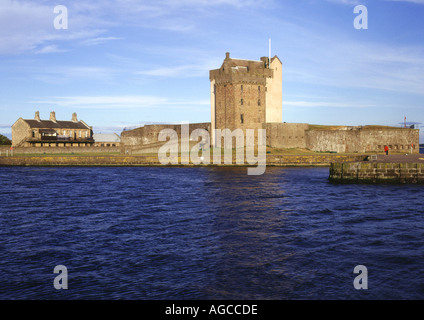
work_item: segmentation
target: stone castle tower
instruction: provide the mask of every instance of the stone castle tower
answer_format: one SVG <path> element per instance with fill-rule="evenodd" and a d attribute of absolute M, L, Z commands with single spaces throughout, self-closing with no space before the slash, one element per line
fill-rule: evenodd
<path fill-rule="evenodd" d="M 264 123 L 282 123 L 282 63 L 276 55 L 270 59 L 267 57 L 262 57 L 259 61 L 253 60 L 232 59 L 227 51 L 225 60 L 219 69 L 214 70 L 210 70 L 211 100 L 211 117 L 212 145 L 215 145 L 215 140 L 214 129 L 229 129 L 232 131 L 238 128 L 244 129 L 262 129 Z"/>

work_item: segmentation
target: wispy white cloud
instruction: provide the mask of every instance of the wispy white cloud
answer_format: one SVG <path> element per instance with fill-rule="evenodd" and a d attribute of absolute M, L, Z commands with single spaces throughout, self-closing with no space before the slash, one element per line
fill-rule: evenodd
<path fill-rule="evenodd" d="M 358 0 L 326 0 L 326 1 L 334 3 L 349 5 L 355 5 L 360 4 L 360 1 Z"/>
<path fill-rule="evenodd" d="M 171 100 L 168 98 L 143 95 L 133 95 L 131 96 L 71 96 L 51 97 L 44 99 L 36 99 L 29 102 L 33 104 L 46 105 L 51 105 L 60 107 L 71 108 L 100 109 L 114 109 L 141 108 L 148 108 L 166 106 L 166 108 L 174 107 L 177 108 L 185 108 L 193 106 L 206 105 L 210 104 L 210 100 L 180 100 L 182 99 Z"/>
<path fill-rule="evenodd" d="M 68 10 L 68 30 L 55 30 L 53 22 L 57 15 L 52 11 L 58 3 L 48 0 L 36 3 L 28 0 L 15 1 L 9 0 L 0 0 L 0 54 L 14 54 L 26 52 L 42 52 L 44 48 L 58 47 L 58 42 L 81 40 L 74 45 L 96 45 L 108 41 L 122 39 L 110 34 L 114 28 L 125 25 L 151 29 L 158 29 L 177 32 L 187 32 L 196 30 L 196 24 L 209 14 L 210 10 L 226 6 L 235 10 L 250 7 L 256 7 L 265 5 L 267 1 L 241 0 L 219 0 L 215 1 L 203 0 L 164 0 L 150 1 L 128 0 L 94 0 L 89 2 L 80 0 L 64 3 Z"/>
<path fill-rule="evenodd" d="M 348 103 L 344 102 L 320 101 L 305 101 L 298 100 L 294 101 L 283 101 L 283 105 L 286 107 L 290 106 L 291 107 L 321 107 L 342 108 L 363 108 L 375 106 L 373 105 L 362 103 Z"/>
<path fill-rule="evenodd" d="M 208 77 L 209 70 L 216 68 L 217 64 L 210 62 L 205 63 L 201 64 L 192 63 L 194 64 L 176 66 L 160 67 L 153 69 L 142 71 L 134 72 L 139 75 L 144 75 L 162 77 L 179 77 L 183 78 L 196 77 Z"/>
<path fill-rule="evenodd" d="M 345 100 L 333 101 L 335 100 L 322 100 L 318 98 L 317 100 L 312 99 L 308 101 L 306 100 L 283 100 L 283 108 L 291 107 L 300 108 L 344 108 L 353 109 L 360 108 L 358 109 L 367 108 L 380 108 L 384 109 L 391 108 L 403 108 L 405 105 L 395 104 L 396 103 L 388 104 L 377 103 L 374 101 L 368 101 L 366 102 L 358 100 L 359 101 L 351 101 L 347 103 Z M 408 105 L 408 109 L 422 109 L 423 106 L 415 105 Z"/>
<path fill-rule="evenodd" d="M 58 46 L 56 45 L 49 45 L 45 46 L 40 49 L 35 50 L 35 53 L 40 54 L 52 53 L 65 52 L 66 50 L 58 48 Z"/>
<path fill-rule="evenodd" d="M 419 4 L 424 4 L 424 0 L 384 0 L 386 1 L 401 2 L 407 2 Z"/>
<path fill-rule="evenodd" d="M 96 18 L 87 16 L 76 9 L 71 11 L 72 17 L 67 30 L 59 29 L 58 31 L 54 26 L 54 19 L 57 17 L 53 10 L 57 3 L 49 3 L 45 1 L 41 3 L 35 3 L 31 1 L 22 1 L 0 0 L 0 54 L 18 54 L 26 52 L 41 53 L 54 52 L 59 52 L 58 42 L 70 41 L 92 37 L 104 33 L 106 29 L 98 28 L 103 24 L 97 23 Z"/>
<path fill-rule="evenodd" d="M 109 67 L 89 66 L 74 66 L 52 65 L 41 67 L 32 67 L 27 70 L 28 73 L 32 79 L 50 84 L 63 84 L 72 81 L 78 81 L 87 80 L 92 81 L 113 82 L 115 78 L 121 71 Z"/>
<path fill-rule="evenodd" d="M 424 46 L 418 45 L 396 45 L 382 42 L 378 43 L 361 42 L 349 39 L 338 39 L 339 35 L 335 34 L 327 40 L 310 32 L 302 36 L 303 42 L 298 49 L 294 63 L 284 66 L 284 77 L 286 81 L 308 84 L 317 84 L 343 88 L 367 88 L 423 95 L 424 81 Z M 313 56 L 307 53 L 313 51 Z"/>
<path fill-rule="evenodd" d="M 101 37 L 89 38 L 82 41 L 81 42 L 82 45 L 91 46 L 93 46 L 105 43 L 111 41 L 118 40 L 122 40 L 125 38 L 119 37 L 114 37 L 110 36 L 108 37 Z"/>

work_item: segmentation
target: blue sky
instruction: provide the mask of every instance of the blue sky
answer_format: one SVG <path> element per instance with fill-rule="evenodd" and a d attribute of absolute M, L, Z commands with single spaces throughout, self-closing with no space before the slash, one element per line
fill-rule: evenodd
<path fill-rule="evenodd" d="M 40 111 L 41 118 L 49 118 L 49 111 L 55 111 L 57 119 L 70 120 L 73 112 L 77 112 L 79 118 L 93 126 L 94 132 L 121 132 L 124 127 L 135 127 L 148 123 L 210 122 L 209 70 L 219 68 L 227 51 L 235 58 L 256 60 L 268 54 L 268 43 L 271 38 L 271 54 L 278 56 L 283 63 L 283 121 L 319 124 L 350 125 L 365 125 L 372 124 L 400 126 L 406 116 L 408 122 L 424 123 L 424 0 L 300 0 L 296 1 L 258 0 L 173 0 L 143 1 L 127 0 L 21 1 L 0 0 L 0 133 L 10 136 L 11 126 L 19 117 L 32 119 L 36 110 Z M 361 4 L 368 8 L 368 29 L 354 29 L 354 7 Z M 65 5 L 68 11 L 68 29 L 54 29 L 54 20 L 58 15 L 53 12 L 56 5 Z"/>

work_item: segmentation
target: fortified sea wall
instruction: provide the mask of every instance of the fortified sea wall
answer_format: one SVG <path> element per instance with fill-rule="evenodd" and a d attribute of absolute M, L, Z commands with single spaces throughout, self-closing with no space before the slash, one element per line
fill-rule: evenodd
<path fill-rule="evenodd" d="M 332 151 L 340 153 L 363 152 L 382 152 L 386 144 L 392 152 L 398 152 L 419 153 L 419 130 L 406 128 L 388 128 L 346 127 L 338 130 L 310 130 L 306 131 L 306 143 L 308 148 L 314 151 Z"/>
<path fill-rule="evenodd" d="M 266 129 L 266 136 L 267 146 L 275 148 L 301 148 L 319 152 L 352 153 L 383 152 L 385 144 L 389 146 L 391 152 L 419 153 L 419 130 L 417 129 L 375 126 L 355 127 L 342 127 L 328 128 L 324 126 L 314 126 L 303 123 L 264 123 L 261 128 Z M 169 128 L 175 130 L 180 137 L 181 129 L 181 125 L 148 125 L 133 130 L 121 132 L 121 153 L 130 154 L 135 154 L 152 153 L 157 152 L 160 147 L 164 142 L 158 141 L 159 132 L 163 129 Z M 195 129 L 199 128 L 204 129 L 210 132 L 210 123 L 200 123 L 196 124 L 190 124 L 190 132 Z"/>
<path fill-rule="evenodd" d="M 315 127 L 308 124 L 294 123 L 268 123 L 263 126 L 267 131 L 267 145 L 271 147 L 280 148 L 305 148 L 313 151 L 320 152 L 354 153 L 377 152 L 382 152 L 387 144 L 392 152 L 398 152 L 419 153 L 419 129 L 384 127 L 375 126 L 355 127 L 340 127 L 329 129 L 312 129 Z"/>
<path fill-rule="evenodd" d="M 134 154 L 132 155 L 147 153 L 157 153 L 158 149 L 164 142 L 159 141 L 158 139 L 160 131 L 164 129 L 171 129 L 176 131 L 179 137 L 181 137 L 181 124 L 160 124 L 156 125 L 146 125 L 142 127 L 127 131 L 123 131 L 121 134 L 121 138 L 120 149 L 122 154 Z M 193 124 L 189 124 L 189 133 L 196 129 L 202 129 L 206 130 L 210 133 L 210 123 L 197 123 Z"/>

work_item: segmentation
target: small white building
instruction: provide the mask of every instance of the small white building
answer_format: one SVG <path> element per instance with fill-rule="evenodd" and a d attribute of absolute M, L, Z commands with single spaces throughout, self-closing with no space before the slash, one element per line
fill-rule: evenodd
<path fill-rule="evenodd" d="M 118 134 L 114 133 L 94 133 L 93 136 L 94 142 L 94 146 L 97 147 L 119 147 L 120 145 L 120 137 Z"/>

